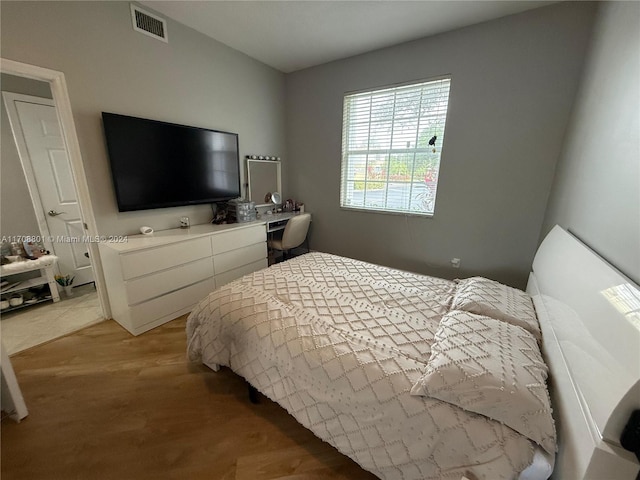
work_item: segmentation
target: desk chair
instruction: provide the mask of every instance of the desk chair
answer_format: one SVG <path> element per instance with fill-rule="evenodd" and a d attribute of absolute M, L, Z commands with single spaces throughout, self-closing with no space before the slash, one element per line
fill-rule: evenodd
<path fill-rule="evenodd" d="M 311 215 L 307 213 L 294 216 L 287 223 L 280 238 L 274 238 L 268 241 L 268 245 L 270 249 L 281 251 L 283 252 L 283 260 L 286 260 L 289 256 L 291 250 L 303 244 L 306 239 L 309 226 L 311 219 Z M 307 243 L 307 252 L 309 249 Z"/>

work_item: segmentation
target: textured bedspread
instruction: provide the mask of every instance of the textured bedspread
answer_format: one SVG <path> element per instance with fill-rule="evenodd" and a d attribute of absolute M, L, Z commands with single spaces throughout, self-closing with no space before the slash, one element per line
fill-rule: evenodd
<path fill-rule="evenodd" d="M 384 479 L 460 479 L 467 471 L 479 479 L 511 479 L 530 464 L 533 456 L 533 444 L 526 438 L 500 423 L 432 398 L 411 396 L 409 392 L 429 360 L 430 346 L 442 315 L 449 311 L 455 288 L 454 282 L 409 273 L 321 253 L 311 253 L 246 276 L 215 291 L 202 301 L 190 316 L 187 325 L 188 353 L 191 361 L 200 361 L 215 369 L 220 365 L 229 367 L 287 410 L 304 426 L 370 471 Z"/>

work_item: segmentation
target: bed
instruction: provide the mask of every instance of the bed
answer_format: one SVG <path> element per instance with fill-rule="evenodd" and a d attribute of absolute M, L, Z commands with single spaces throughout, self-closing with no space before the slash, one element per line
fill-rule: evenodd
<path fill-rule="evenodd" d="M 550 360 L 557 361 L 546 346 L 552 321 L 538 323 L 536 298 L 545 295 L 533 275 L 530 284 L 534 297 L 479 277 L 454 281 L 419 275 L 322 253 L 314 252 L 245 276 L 211 293 L 194 309 L 187 322 L 188 355 L 191 361 L 202 362 L 215 371 L 224 365 L 243 377 L 254 387 L 286 409 L 301 424 L 382 479 L 548 479 L 555 461 L 556 438 L 546 381 L 555 366 L 544 363 L 539 345 Z M 633 467 L 630 457 L 616 451 L 614 456 Z"/>
<path fill-rule="evenodd" d="M 543 334 L 543 354 L 550 368 L 550 389 L 558 432 L 559 446 L 553 478 L 565 480 L 636 479 L 639 469 L 638 459 L 620 446 L 621 434 L 633 411 L 640 408 L 640 288 L 574 236 L 557 226 L 545 238 L 535 257 L 527 288 L 533 299 Z"/>

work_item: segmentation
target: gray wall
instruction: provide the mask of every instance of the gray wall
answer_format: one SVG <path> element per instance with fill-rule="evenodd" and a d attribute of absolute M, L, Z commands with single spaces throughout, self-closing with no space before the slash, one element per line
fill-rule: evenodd
<path fill-rule="evenodd" d="M 482 274 L 523 288 L 535 252 L 555 168 L 579 80 L 595 10 L 594 4 L 578 2 L 554 5 L 293 73 L 287 76 L 287 134 L 291 193 L 313 213 L 311 244 L 312 248 L 414 271 L 448 277 Z M 445 75 L 452 74 L 447 130 L 444 142 L 435 217 L 427 218 L 348 211 L 339 209 L 342 102 L 346 92 Z M 459 270 L 450 269 L 449 260 L 458 256 L 463 262 Z"/>
<path fill-rule="evenodd" d="M 158 230 L 178 227 L 180 216 L 189 215 L 193 224 L 204 223 L 211 219 L 211 211 L 208 205 L 123 213 L 118 212 L 111 180 L 100 114 L 105 111 L 239 133 L 241 157 L 249 153 L 268 153 L 285 157 L 284 122 L 284 77 L 282 73 L 176 22 L 168 20 L 168 45 L 132 30 L 129 2 L 2 2 L 1 21 L 1 57 L 62 71 L 65 75 L 93 206 L 100 234 L 129 234 L 137 232 L 140 225 L 149 225 Z"/>
<path fill-rule="evenodd" d="M 603 2 L 600 8 L 584 74 L 556 176 L 542 233 L 546 234 L 555 223 L 570 230 L 636 282 L 640 284 L 640 4 L 635 2 Z"/>
<path fill-rule="evenodd" d="M 158 229 L 177 227 L 178 216 L 189 215 L 195 224 L 209 221 L 208 205 L 118 214 L 112 187 L 99 112 L 107 111 L 239 132 L 242 157 L 248 153 L 271 153 L 283 156 L 284 197 L 296 196 L 314 215 L 311 247 L 410 270 L 450 277 L 481 273 L 523 287 L 538 240 L 556 222 L 571 229 L 637 281 L 639 276 L 638 123 L 638 90 L 631 87 L 638 78 L 637 3 L 604 3 L 578 101 L 563 145 L 596 7 L 583 2 L 554 5 L 287 75 L 286 128 L 288 141 L 285 145 L 285 80 L 283 74 L 169 19 L 169 45 L 132 31 L 128 2 L 2 2 L 1 21 L 1 56 L 65 72 L 94 208 L 101 234 L 133 234 L 142 223 Z M 430 219 L 339 210 L 339 187 L 342 99 L 345 92 L 427 78 L 447 73 L 452 74 L 452 91 L 435 218 Z M 454 256 L 462 258 L 462 269 L 453 271 L 447 262 Z M 554 171 L 559 154 L 563 155 L 553 184 Z M 592 185 L 598 185 L 598 201 L 593 200 Z"/>
<path fill-rule="evenodd" d="M 28 235 L 39 235 L 40 232 L 20 159 L 9 122 L 4 102 L 2 100 L 0 126 L 1 134 L 0 157 L 0 235 L 5 236 Z M 2 91 L 17 93 L 47 98 L 52 98 L 50 86 L 46 83 L 10 75 L 2 74 L 0 78 L 0 87 Z"/>

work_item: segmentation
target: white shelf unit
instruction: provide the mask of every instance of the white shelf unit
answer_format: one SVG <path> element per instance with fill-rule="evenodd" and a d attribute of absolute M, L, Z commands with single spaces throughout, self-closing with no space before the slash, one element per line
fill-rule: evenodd
<path fill-rule="evenodd" d="M 33 278 L 27 280 L 21 281 L 15 286 L 6 290 L 2 290 L 0 294 L 5 295 L 15 292 L 28 289 L 34 287 L 40 286 L 48 283 L 48 279 L 44 275 L 39 277 Z"/>
<path fill-rule="evenodd" d="M 100 249 L 113 319 L 134 335 L 138 335 L 169 321 L 191 310 L 199 301 L 216 288 L 244 275 L 267 266 L 266 228 L 264 222 L 252 222 L 244 224 L 218 225 L 200 225 L 185 229 L 177 229 L 158 232 L 151 236 L 134 235 L 129 238 L 127 243 L 102 243 Z"/>
<path fill-rule="evenodd" d="M 42 276 L 21 281 L 13 287 L 0 291 L 0 295 L 4 298 L 8 298 L 11 294 L 27 290 L 31 288 L 43 285 L 48 284 L 52 298 L 44 298 L 35 302 L 27 303 L 23 303 L 17 306 L 3 309 L 1 313 L 7 313 L 11 311 L 37 304 L 45 301 L 52 300 L 56 302 L 60 301 L 54 270 L 57 258 L 45 256 L 37 260 L 26 260 L 18 263 L 0 267 L 0 277 L 7 280 L 11 284 L 9 277 L 28 272 L 39 270 Z"/>

